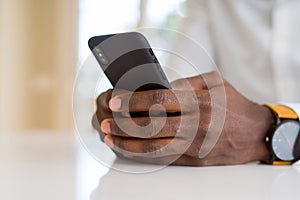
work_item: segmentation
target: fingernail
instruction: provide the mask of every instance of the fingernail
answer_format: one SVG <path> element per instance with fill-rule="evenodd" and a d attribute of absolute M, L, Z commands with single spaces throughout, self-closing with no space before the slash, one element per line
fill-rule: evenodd
<path fill-rule="evenodd" d="M 103 121 L 101 124 L 101 128 L 102 132 L 107 133 L 111 133 L 111 130 L 110 123 L 106 121 Z"/>
<path fill-rule="evenodd" d="M 105 144 L 111 148 L 113 148 L 114 144 L 113 145 L 113 141 L 110 135 L 106 135 L 108 136 L 105 136 L 104 140 Z"/>
<path fill-rule="evenodd" d="M 121 99 L 119 98 L 112 98 L 109 103 L 109 106 L 111 110 L 119 110 L 121 107 Z"/>

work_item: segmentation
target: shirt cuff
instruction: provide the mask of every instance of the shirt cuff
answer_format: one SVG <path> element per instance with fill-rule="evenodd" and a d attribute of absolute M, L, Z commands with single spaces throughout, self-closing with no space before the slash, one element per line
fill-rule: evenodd
<path fill-rule="evenodd" d="M 285 105 L 289 107 L 294 110 L 297 114 L 300 119 L 300 103 L 282 103 L 282 105 Z"/>

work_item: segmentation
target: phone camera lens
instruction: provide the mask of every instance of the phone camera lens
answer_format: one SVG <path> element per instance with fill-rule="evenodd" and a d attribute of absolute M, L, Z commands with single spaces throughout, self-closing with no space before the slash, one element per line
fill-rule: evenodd
<path fill-rule="evenodd" d="M 98 61 L 99 61 L 103 64 L 105 65 L 108 64 L 108 60 L 105 56 L 103 52 L 100 48 L 95 48 L 95 54 L 98 59 Z"/>
<path fill-rule="evenodd" d="M 105 57 L 101 56 L 103 57 L 100 57 L 100 62 L 106 65 L 107 63 L 108 65 L 108 61 Z"/>

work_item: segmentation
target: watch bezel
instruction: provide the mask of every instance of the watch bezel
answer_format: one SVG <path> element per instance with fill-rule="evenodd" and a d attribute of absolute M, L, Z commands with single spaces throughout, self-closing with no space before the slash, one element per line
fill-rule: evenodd
<path fill-rule="evenodd" d="M 296 123 L 300 128 L 300 124 L 299 121 L 295 120 L 286 119 L 288 120 L 283 120 L 279 123 L 278 124 L 273 126 L 270 131 L 268 135 L 268 139 L 267 143 L 269 143 L 269 149 L 271 153 L 271 157 L 270 161 L 272 162 L 277 161 L 290 162 L 292 163 L 297 162 L 300 158 L 296 158 L 292 160 L 283 160 L 277 156 L 274 150 L 273 145 L 273 138 L 278 128 L 287 123 Z M 299 130 L 297 137 L 298 140 L 299 138 L 300 132 Z M 294 142 L 297 143 L 297 142 L 298 141 Z"/>

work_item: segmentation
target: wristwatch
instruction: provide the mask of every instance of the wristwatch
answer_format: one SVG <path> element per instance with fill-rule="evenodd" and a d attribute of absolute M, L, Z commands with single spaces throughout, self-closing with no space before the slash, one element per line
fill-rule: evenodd
<path fill-rule="evenodd" d="M 265 106 L 271 110 L 274 114 L 275 123 L 268 133 L 266 139 L 267 145 L 269 149 L 270 155 L 270 159 L 263 162 L 275 165 L 290 165 L 299 160 L 300 158 L 300 127 L 299 118 L 296 112 L 290 108 L 286 106 L 282 105 L 277 105 L 267 104 L 263 106 Z"/>

